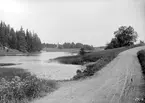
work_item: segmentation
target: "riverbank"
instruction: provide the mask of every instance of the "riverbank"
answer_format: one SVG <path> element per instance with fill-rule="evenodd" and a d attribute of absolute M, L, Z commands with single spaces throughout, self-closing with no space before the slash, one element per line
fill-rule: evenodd
<path fill-rule="evenodd" d="M 0 56 L 23 56 L 27 55 L 27 54 L 19 51 L 15 49 L 7 49 L 9 50 L 0 49 Z"/>
<path fill-rule="evenodd" d="M 9 66 L 16 65 L 20 65 L 22 63 L 0 63 L 0 66 Z"/>
<path fill-rule="evenodd" d="M 33 100 L 38 98 L 43 97 L 47 94 L 52 92 L 58 88 L 56 82 L 52 80 L 41 79 L 36 77 L 37 76 L 33 75 L 27 71 L 22 69 L 12 68 L 4 68 L 0 67 L 0 100 L 1 103 L 28 103 Z"/>
<path fill-rule="evenodd" d="M 43 51 L 50 52 L 64 52 L 73 53 L 77 53 L 78 54 L 80 50 L 80 48 L 71 48 L 67 49 L 61 48 L 63 49 L 55 48 L 43 48 Z M 94 50 L 87 50 L 90 52 L 94 52 L 104 50 L 104 47 L 95 47 Z"/>
<path fill-rule="evenodd" d="M 43 51 L 50 52 L 63 52 L 74 53 L 78 53 L 80 49 L 76 48 L 72 49 L 65 49 L 53 48 L 43 48 Z"/>
<path fill-rule="evenodd" d="M 128 47 L 124 47 L 112 49 L 104 50 L 96 52 L 88 53 L 82 56 L 81 55 L 69 56 L 59 57 L 54 59 L 54 60 L 59 62 L 61 63 L 68 64 L 79 65 L 83 65 L 87 67 L 82 70 L 78 70 L 76 71 L 76 75 L 72 78 L 75 80 L 88 77 L 91 76 L 93 76 L 95 72 L 96 73 L 98 71 L 113 60 L 113 59 L 117 57 L 118 54 L 126 50 L 137 47 L 141 46 L 143 45 L 138 44 L 133 46 Z"/>
<path fill-rule="evenodd" d="M 82 103 L 92 103 L 90 102 L 97 103 L 118 103 L 116 102 L 125 103 L 134 103 L 139 102 L 135 100 L 141 97 L 143 91 L 140 91 L 140 86 L 142 85 L 142 81 L 141 69 L 136 56 L 137 51 L 141 50 L 141 49 L 145 48 L 145 47 L 139 47 L 125 51 L 121 53 L 112 61 L 105 67 L 98 72 L 93 76 L 89 78 L 82 80 L 68 82 L 62 83 L 62 85 L 58 90 L 47 96 L 38 100 L 31 102 L 34 103 Z"/>
<path fill-rule="evenodd" d="M 32 52 L 30 53 L 26 52 L 28 53 L 21 52 L 15 49 L 11 49 L 9 48 L 8 50 L 0 49 L 0 56 L 31 56 L 39 54 L 41 52 Z"/>
<path fill-rule="evenodd" d="M 145 49 L 143 50 L 142 50 L 137 53 L 138 59 L 142 68 L 142 72 L 144 81 L 143 85 L 140 87 L 142 87 L 142 91 L 144 91 L 143 97 L 142 98 L 138 98 L 138 101 L 145 102 Z"/>

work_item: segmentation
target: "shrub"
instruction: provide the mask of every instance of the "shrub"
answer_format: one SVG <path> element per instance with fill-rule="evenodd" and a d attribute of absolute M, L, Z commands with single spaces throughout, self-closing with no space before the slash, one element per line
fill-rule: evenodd
<path fill-rule="evenodd" d="M 77 73 L 73 78 L 74 80 L 78 80 L 79 79 L 82 77 L 84 77 L 84 75 L 82 71 L 81 70 L 77 70 L 76 73 Z"/>
<path fill-rule="evenodd" d="M 42 79 L 37 78 L 35 75 L 30 75 L 29 72 L 25 72 L 23 71 L 23 75 L 24 73 L 26 77 L 18 76 L 17 76 L 13 74 L 11 74 L 11 76 L 6 78 L 7 74 L 6 76 L 6 73 L 4 78 L 1 77 L 0 82 L 0 103 L 27 103 L 27 101 L 30 101 L 36 98 L 38 98 L 44 96 L 48 93 L 52 92 L 53 91 L 57 88 L 56 85 L 56 83 L 54 81 Z M 8 69 L 6 68 L 5 68 L 6 70 Z M 29 73 L 28 74 L 28 75 L 25 74 Z M 15 71 L 18 69 L 14 70 Z M 22 75 L 22 74 L 18 74 L 21 75 Z M 22 73 L 22 71 L 20 72 Z M 7 72 L 8 74 L 8 71 Z"/>
<path fill-rule="evenodd" d="M 145 75 L 145 50 L 142 50 L 138 52 L 137 55 L 140 63 L 142 67 L 142 71 Z"/>
<path fill-rule="evenodd" d="M 84 48 L 81 48 L 79 52 L 79 55 L 83 56 L 85 53 L 85 52 Z"/>
<path fill-rule="evenodd" d="M 82 73 L 82 71 L 78 69 L 76 72 L 78 74 Z"/>
<path fill-rule="evenodd" d="M 142 68 L 143 76 L 145 81 L 145 50 L 142 50 L 138 52 L 137 55 L 138 58 L 141 66 Z M 145 84 L 143 84 L 142 87 L 143 94 L 145 94 L 145 91 L 144 93 L 145 90 L 144 91 L 145 88 Z M 143 95 L 143 99 L 145 100 L 145 95 Z M 143 101 L 142 103 L 144 103 Z"/>

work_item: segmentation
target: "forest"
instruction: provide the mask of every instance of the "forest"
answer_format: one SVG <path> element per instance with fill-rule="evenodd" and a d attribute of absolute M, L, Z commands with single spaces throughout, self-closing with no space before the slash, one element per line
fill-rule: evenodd
<path fill-rule="evenodd" d="M 15 29 L 9 26 L 11 25 L 6 25 L 4 21 L 3 23 L 1 20 L 0 27 L 0 47 L 5 47 L 13 49 L 16 49 L 22 52 L 33 52 L 40 51 L 42 48 L 41 40 L 40 39 L 36 33 L 32 32 L 27 29 L 28 30 L 24 30 L 21 26 L 20 30 L 13 30 Z"/>

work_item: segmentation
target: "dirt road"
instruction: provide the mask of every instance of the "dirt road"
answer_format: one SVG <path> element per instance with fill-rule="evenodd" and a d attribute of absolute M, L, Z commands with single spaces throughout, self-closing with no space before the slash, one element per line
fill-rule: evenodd
<path fill-rule="evenodd" d="M 145 47 L 136 47 L 138 48 L 131 49 L 126 51 L 119 54 L 117 58 L 116 58 L 109 64 L 100 71 L 95 74 L 91 79 L 83 80 L 84 81 L 69 82 L 67 83 L 59 89 L 51 94 L 39 100 L 34 101 L 33 103 L 140 103 L 135 101 L 136 98 L 141 98 L 142 95 L 141 86 L 143 82 L 142 79 L 141 68 L 136 55 L 137 51 L 139 51 L 141 49 L 145 48 Z"/>

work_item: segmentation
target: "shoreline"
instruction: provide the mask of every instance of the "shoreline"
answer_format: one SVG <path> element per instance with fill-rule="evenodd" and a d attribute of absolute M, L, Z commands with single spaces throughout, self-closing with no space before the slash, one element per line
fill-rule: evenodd
<path fill-rule="evenodd" d="M 0 63 L 0 67 L 10 66 L 15 65 L 19 65 L 23 63 Z"/>
<path fill-rule="evenodd" d="M 29 53 L 25 53 L 18 51 L 20 52 L 1 52 L 0 50 L 0 56 L 31 56 L 36 55 L 40 53 L 42 52 L 35 52 Z"/>
<path fill-rule="evenodd" d="M 52 48 L 45 48 L 41 51 L 52 52 L 63 52 L 74 53 L 78 53 L 79 51 L 79 49 L 78 48 L 68 49 L 64 49 Z"/>

